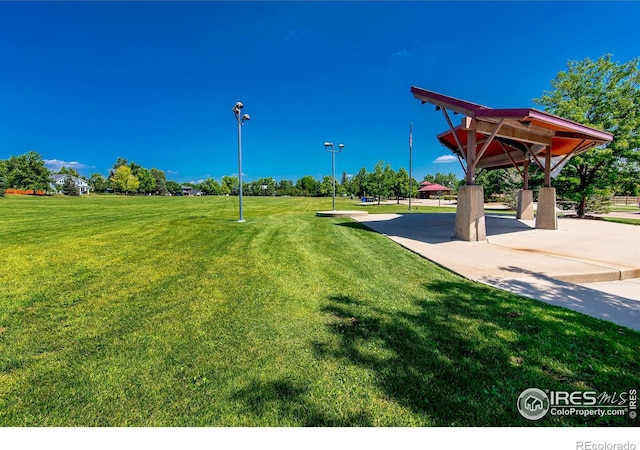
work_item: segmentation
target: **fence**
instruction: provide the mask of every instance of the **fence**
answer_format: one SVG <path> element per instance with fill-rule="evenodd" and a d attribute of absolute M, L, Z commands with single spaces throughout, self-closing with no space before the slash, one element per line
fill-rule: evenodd
<path fill-rule="evenodd" d="M 45 191 L 38 190 L 36 191 L 32 190 L 14 189 L 6 189 L 4 194 L 23 195 L 38 195 L 42 196 L 45 195 Z"/>
<path fill-rule="evenodd" d="M 640 205 L 640 197 L 626 196 L 613 196 L 611 199 L 611 204 L 614 205 L 632 205 L 630 206 L 636 205 Z"/>

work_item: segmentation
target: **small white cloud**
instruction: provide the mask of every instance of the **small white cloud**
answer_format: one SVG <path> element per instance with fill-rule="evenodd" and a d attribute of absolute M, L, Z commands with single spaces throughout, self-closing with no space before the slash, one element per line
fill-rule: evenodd
<path fill-rule="evenodd" d="M 166 170 L 166 174 L 173 175 L 180 173 L 178 171 L 174 171 L 169 169 L 170 170 Z"/>
<path fill-rule="evenodd" d="M 407 50 L 403 49 L 392 54 L 392 57 L 406 57 L 411 56 L 411 55 Z"/>
<path fill-rule="evenodd" d="M 456 162 L 457 158 L 453 155 L 443 155 L 438 157 L 432 162 L 435 163 L 449 163 Z"/>
<path fill-rule="evenodd" d="M 93 167 L 76 161 L 69 161 L 54 159 L 43 159 L 44 163 L 46 167 L 50 169 L 55 171 L 59 170 L 63 167 L 72 168 L 78 170 Z"/>

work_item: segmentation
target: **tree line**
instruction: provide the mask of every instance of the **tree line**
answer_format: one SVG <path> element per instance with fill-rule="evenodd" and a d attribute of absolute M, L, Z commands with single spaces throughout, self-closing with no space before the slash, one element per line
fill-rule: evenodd
<path fill-rule="evenodd" d="M 566 71 L 561 71 L 551 82 L 551 88 L 533 101 L 546 111 L 577 122 L 610 132 L 615 136 L 614 141 L 601 148 L 587 151 L 571 158 L 552 184 L 557 188 L 558 198 L 575 204 L 579 216 L 584 216 L 589 200 L 595 197 L 606 198 L 612 195 L 638 196 L 640 192 L 640 57 L 621 64 L 613 61 L 611 55 L 605 55 L 595 60 L 569 61 Z M 106 191 L 163 195 L 181 193 L 181 184 L 166 179 L 163 171 L 156 169 L 147 169 L 119 157 L 108 176 L 94 174 L 87 180 L 95 193 Z M 352 177 L 343 172 L 341 181 L 336 180 L 336 194 L 355 197 L 396 198 L 415 196 L 418 184 L 409 192 L 409 178 L 405 168 L 395 171 L 381 160 L 369 173 L 364 167 Z M 50 173 L 35 151 L 0 162 L 0 195 L 8 188 L 50 191 Z M 243 184 L 243 194 L 254 195 L 330 196 L 333 191 L 333 179 L 326 176 L 321 180 L 307 175 L 296 181 L 264 178 Z M 485 198 L 501 194 L 511 193 L 522 184 L 515 168 L 478 173 L 477 182 L 485 187 Z M 207 195 L 236 195 L 239 189 L 238 177 L 226 176 L 219 182 L 209 177 L 198 184 L 185 183 Z M 432 180 L 454 189 L 462 181 L 437 173 Z M 530 184 L 534 190 L 540 182 L 540 174 L 533 171 Z M 64 169 L 78 176 L 73 169 Z M 431 181 L 430 174 L 424 179 Z"/>
<path fill-rule="evenodd" d="M 119 156 L 106 177 L 99 173 L 94 173 L 88 178 L 82 176 L 75 168 L 63 167 L 55 173 L 67 175 L 60 189 L 62 193 L 69 195 L 78 195 L 78 190 L 74 179 L 85 179 L 93 193 L 112 193 L 154 195 L 182 195 L 184 185 L 197 190 L 203 195 L 239 195 L 239 179 L 235 176 L 223 176 L 219 182 L 210 177 L 196 183 L 179 183 L 173 180 L 167 180 L 164 171 L 156 168 L 148 169 Z M 355 175 L 349 175 L 344 171 L 340 180 L 335 180 L 336 195 L 355 197 L 376 197 L 379 203 L 382 198 L 407 198 L 410 194 L 408 173 L 403 167 L 396 172 L 389 163 L 380 160 L 370 172 L 364 167 Z M 21 155 L 12 156 L 7 160 L 0 160 L 0 195 L 8 188 L 49 192 L 58 191 L 52 187 L 54 173 L 46 167 L 42 156 L 34 150 Z M 325 175 L 321 181 L 310 175 L 302 177 L 296 181 L 284 179 L 279 181 L 271 177 L 264 177 L 248 182 L 243 182 L 243 195 L 256 196 L 293 196 L 324 197 L 333 195 L 333 178 Z M 444 175 L 439 173 L 434 176 L 424 177 L 453 187 L 459 182 L 453 174 Z M 419 183 L 413 178 L 412 195 L 416 195 Z"/>

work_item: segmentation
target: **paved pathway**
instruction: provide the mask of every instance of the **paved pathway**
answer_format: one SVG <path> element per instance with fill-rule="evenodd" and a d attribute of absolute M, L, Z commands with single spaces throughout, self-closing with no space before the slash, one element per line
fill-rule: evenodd
<path fill-rule="evenodd" d="M 409 249 L 467 278 L 552 304 L 565 307 L 640 331 L 640 227 L 594 220 L 562 218 L 558 220 L 558 230 L 538 230 L 533 228 L 533 221 L 516 220 L 513 216 L 486 216 L 487 242 L 467 242 L 452 239 L 456 213 L 440 213 L 424 214 L 408 213 L 404 214 L 373 214 L 355 219 Z"/>

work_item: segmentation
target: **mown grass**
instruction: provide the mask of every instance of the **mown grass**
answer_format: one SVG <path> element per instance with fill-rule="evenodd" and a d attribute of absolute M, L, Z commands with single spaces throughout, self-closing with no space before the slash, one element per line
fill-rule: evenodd
<path fill-rule="evenodd" d="M 527 422 L 516 410 L 516 398 L 525 389 L 624 391 L 640 386 L 640 333 L 464 280 L 419 257 L 349 219 L 315 218 L 314 211 L 330 209 L 331 199 L 245 198 L 245 224 L 237 223 L 237 198 L 159 198 L 110 196 L 74 198 L 8 197 L 0 200 L 0 421 L 1 426 L 439 426 L 620 425 L 635 424 L 627 418 L 605 419 L 548 416 L 537 422 Z M 339 208 L 357 209 L 350 201 L 340 200 Z"/>
<path fill-rule="evenodd" d="M 640 225 L 640 219 L 629 218 L 615 217 L 602 217 L 602 220 L 609 222 L 620 223 L 631 225 Z"/>

